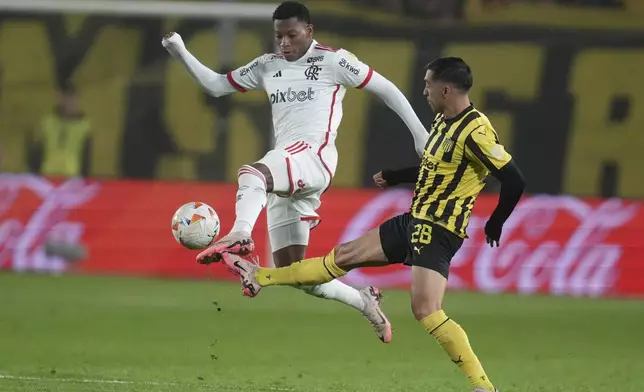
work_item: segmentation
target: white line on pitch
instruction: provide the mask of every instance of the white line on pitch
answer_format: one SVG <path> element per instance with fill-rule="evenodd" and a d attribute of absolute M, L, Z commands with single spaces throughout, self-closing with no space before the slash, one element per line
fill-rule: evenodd
<path fill-rule="evenodd" d="M 184 382 L 182 383 L 174 382 L 152 381 L 138 381 L 118 380 L 96 379 L 81 379 L 59 378 L 47 378 L 23 376 L 16 376 L 0 374 L 0 379 L 36 382 L 50 382 L 73 383 L 105 384 L 139 385 L 160 386 L 182 386 L 191 385 L 196 386 L 198 385 L 207 386 L 207 382 L 203 383 Z M 274 387 L 266 387 L 261 389 L 265 390 L 286 392 L 295 391 L 295 389 Z"/>

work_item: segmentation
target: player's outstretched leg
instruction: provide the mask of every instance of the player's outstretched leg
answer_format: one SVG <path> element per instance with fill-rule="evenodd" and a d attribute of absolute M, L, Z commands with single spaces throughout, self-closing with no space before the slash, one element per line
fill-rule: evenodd
<path fill-rule="evenodd" d="M 260 163 L 252 166 L 244 165 L 238 170 L 238 189 L 235 208 L 236 212 L 236 219 L 230 233 L 220 239 L 213 245 L 198 254 L 197 262 L 201 264 L 207 264 L 221 260 L 221 254 L 225 252 L 235 254 L 246 255 L 254 252 L 254 243 L 251 237 L 251 233 L 262 209 L 265 207 L 267 199 L 267 187 L 267 178 L 271 178 L 269 169 Z"/>
<path fill-rule="evenodd" d="M 287 267 L 275 268 L 261 268 L 256 264 L 240 256 L 225 254 L 224 259 L 230 270 L 241 278 L 244 295 L 255 297 L 263 287 L 273 285 L 310 286 L 324 288 L 324 284 L 346 274 L 349 270 L 363 266 L 375 266 L 388 264 L 380 246 L 380 241 L 377 229 L 356 240 L 348 243 L 339 245 L 325 256 L 299 261 Z M 390 342 L 392 338 L 391 324 L 382 311 L 380 306 L 381 294 L 379 289 L 369 286 L 358 291 L 364 304 L 361 310 L 363 315 L 368 319 L 373 326 L 379 338 L 386 343 Z"/>
<path fill-rule="evenodd" d="M 305 259 L 310 236 L 310 222 L 301 220 L 283 225 L 275 225 L 269 232 L 270 245 L 273 250 L 273 262 L 276 267 L 286 267 L 295 262 Z M 315 285 L 304 285 L 292 286 L 308 294 L 317 298 L 337 301 L 358 310 L 363 313 L 368 312 L 379 299 L 368 295 L 368 292 L 362 292 L 338 280 L 333 280 L 326 283 Z M 288 199 L 280 198 L 269 199 L 267 217 L 269 221 L 275 223 L 281 216 L 288 215 L 296 216 L 301 214 L 297 211 L 293 211 L 293 205 Z"/>
<path fill-rule="evenodd" d="M 467 335 L 460 325 L 448 317 L 442 309 L 442 302 L 447 280 L 443 275 L 436 271 L 415 265 L 412 268 L 412 309 L 416 318 L 443 348 L 453 362 L 464 372 L 470 383 L 474 392 L 493 392 L 497 391 L 487 376 L 479 360 L 472 350 Z"/>
<path fill-rule="evenodd" d="M 301 289 L 308 294 L 320 298 L 334 300 L 350 306 L 359 311 L 370 323 L 373 327 L 379 339 L 385 343 L 391 342 L 391 326 L 381 308 L 382 293 L 380 289 L 373 286 L 364 287 L 359 290 L 336 279 L 325 283 L 309 286 L 293 286 Z"/>

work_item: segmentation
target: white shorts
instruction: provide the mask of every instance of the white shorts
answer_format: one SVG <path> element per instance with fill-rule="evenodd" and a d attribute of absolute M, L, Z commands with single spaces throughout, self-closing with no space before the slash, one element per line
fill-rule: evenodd
<path fill-rule="evenodd" d="M 337 151 L 334 146 L 326 146 L 320 151 L 320 147 L 304 142 L 298 142 L 281 149 L 270 150 L 263 158 L 257 162 L 268 166 L 273 178 L 273 192 L 268 195 L 267 206 L 267 221 L 272 252 L 290 245 L 308 245 L 308 232 L 320 223 L 320 218 L 317 211 L 321 204 L 320 198 L 329 186 L 337 164 Z M 305 229 L 307 233 L 299 233 Z"/>

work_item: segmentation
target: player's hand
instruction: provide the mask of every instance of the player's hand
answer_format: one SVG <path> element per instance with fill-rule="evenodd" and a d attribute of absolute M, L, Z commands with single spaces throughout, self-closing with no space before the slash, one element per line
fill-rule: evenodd
<path fill-rule="evenodd" d="M 492 247 L 498 247 L 500 243 L 500 239 L 502 231 L 502 223 L 494 219 L 492 216 L 487 222 L 484 229 L 486 237 L 486 242 Z"/>
<path fill-rule="evenodd" d="M 169 33 L 165 34 L 162 40 L 162 46 L 175 58 L 179 56 L 180 51 L 185 49 L 185 45 L 181 37 L 178 33 L 174 32 Z"/>
<path fill-rule="evenodd" d="M 381 170 L 380 172 L 376 173 L 373 177 L 374 182 L 379 188 L 384 189 L 388 187 L 388 185 L 387 181 L 383 178 L 383 174 Z"/>

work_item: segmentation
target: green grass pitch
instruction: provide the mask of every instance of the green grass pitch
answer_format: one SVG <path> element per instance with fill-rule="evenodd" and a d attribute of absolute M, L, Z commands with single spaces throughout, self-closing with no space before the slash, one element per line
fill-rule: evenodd
<path fill-rule="evenodd" d="M 0 273 L 0 392 L 173 391 L 421 391 L 446 392 L 470 390 L 463 376 L 411 315 L 407 292 L 386 292 L 384 307 L 394 326 L 394 339 L 390 345 L 379 343 L 368 323 L 355 311 L 334 302 L 313 298 L 291 288 L 268 288 L 255 299 L 242 298 L 238 285 L 207 281 L 182 281 L 75 276 L 57 277 Z M 448 293 L 444 310 L 465 328 L 490 377 L 503 392 L 644 391 L 644 301 L 629 301 Z"/>

